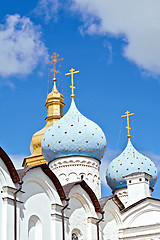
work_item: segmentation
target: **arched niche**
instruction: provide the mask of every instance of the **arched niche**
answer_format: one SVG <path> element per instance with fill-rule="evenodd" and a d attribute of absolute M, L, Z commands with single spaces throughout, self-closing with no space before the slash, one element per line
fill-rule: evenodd
<path fill-rule="evenodd" d="M 104 219 L 100 224 L 101 230 L 103 237 L 104 240 L 118 240 L 118 231 L 121 226 L 122 223 L 121 220 L 118 206 L 113 202 L 112 198 L 108 200 L 107 200 L 105 205 L 104 206 L 103 210 L 105 211 L 104 218 Z"/>
<path fill-rule="evenodd" d="M 40 220 L 37 216 L 33 215 L 32 215 L 29 220 L 28 223 L 28 240 L 42 240 L 42 225 Z"/>
<path fill-rule="evenodd" d="M 30 179 L 29 180 L 29 181 L 25 181 L 23 186 L 23 190 L 24 192 L 22 198 L 22 200 L 24 203 L 20 211 L 20 235 L 22 239 L 27 240 L 25 239 L 30 240 L 34 239 L 35 240 L 39 240 L 36 236 L 36 229 L 39 229 L 39 226 L 40 222 L 43 227 L 43 239 L 45 235 L 46 240 L 47 239 L 51 239 L 52 230 L 51 227 L 52 222 L 51 213 L 51 203 L 52 198 L 50 198 L 50 196 L 44 189 L 44 185 L 41 185 L 45 182 L 34 181 Z M 31 215 L 37 216 L 41 220 L 37 221 L 36 222 L 35 217 Z"/>
<path fill-rule="evenodd" d="M 73 236 L 75 239 L 76 240 L 76 235 L 78 238 L 78 240 L 84 240 L 88 238 L 89 231 L 89 225 L 88 218 L 93 218 L 93 219 L 97 218 L 97 213 L 95 212 L 95 208 L 91 199 L 87 191 L 84 190 L 80 184 L 76 184 L 78 185 L 74 185 L 71 189 L 68 196 L 70 199 L 69 204 L 70 210 L 68 211 L 69 223 L 69 227 L 70 229 L 69 236 L 71 240 Z M 75 234 L 72 236 L 73 232 Z"/>
<path fill-rule="evenodd" d="M 76 172 L 72 172 L 68 174 L 69 182 L 73 182 L 77 181 L 78 177 Z"/>
<path fill-rule="evenodd" d="M 51 204 L 52 203 L 56 203 L 61 204 L 61 200 L 59 195 L 55 187 L 50 181 L 45 181 L 45 180 L 38 177 L 33 177 L 24 179 L 23 190 L 27 193 L 23 195 L 24 197 L 23 201 L 25 201 L 34 194 L 35 194 L 36 190 L 36 188 L 34 188 L 31 186 L 37 184 L 37 191 L 45 193 L 48 198 Z"/>
<path fill-rule="evenodd" d="M 58 177 L 62 185 L 65 183 L 66 183 L 66 178 L 67 178 L 66 174 L 63 173 L 58 176 L 60 177 Z"/>
<path fill-rule="evenodd" d="M 71 238 L 71 240 L 83 240 L 82 234 L 80 230 L 78 228 L 74 228 L 72 231 Z"/>

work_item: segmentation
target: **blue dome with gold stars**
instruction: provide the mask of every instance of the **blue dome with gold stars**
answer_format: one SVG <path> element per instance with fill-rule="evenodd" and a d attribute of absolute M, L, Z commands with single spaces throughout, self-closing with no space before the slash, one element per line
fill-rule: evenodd
<path fill-rule="evenodd" d="M 76 106 L 74 101 L 72 101 L 71 105 L 67 113 L 58 121 L 53 124 L 48 128 L 43 136 L 41 144 L 42 149 L 42 153 L 44 157 L 48 162 L 57 158 L 61 157 L 70 156 L 74 156 L 78 155 L 92 157 L 100 160 L 103 156 L 105 152 L 106 146 L 106 139 L 104 134 L 100 127 L 92 121 L 83 116 L 78 110 Z"/>
<path fill-rule="evenodd" d="M 130 140 L 129 140 L 127 145 L 124 151 L 116 158 L 109 164 L 106 174 L 106 177 L 107 183 L 113 191 L 120 188 L 127 187 L 127 183 L 125 179 L 125 175 L 126 176 L 133 173 L 140 172 L 145 172 L 151 175 L 152 177 L 150 180 L 150 187 L 152 190 L 157 180 L 158 171 L 154 163 L 147 157 L 138 152 L 133 146 Z"/>

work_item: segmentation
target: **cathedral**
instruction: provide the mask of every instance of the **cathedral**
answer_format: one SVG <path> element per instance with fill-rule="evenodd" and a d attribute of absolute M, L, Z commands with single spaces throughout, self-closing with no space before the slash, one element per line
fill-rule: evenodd
<path fill-rule="evenodd" d="M 132 144 L 130 131 L 131 129 L 129 122 L 130 118 L 133 114 L 128 111 L 121 117 L 126 117 L 128 134 L 127 137 L 127 145 L 120 155 L 111 161 L 106 170 L 106 182 L 112 190 L 112 196 L 101 197 L 101 182 L 99 170 L 102 159 L 106 150 L 106 138 L 104 133 L 98 125 L 81 114 L 76 106 L 74 79 L 75 74 L 79 72 L 72 68 L 66 75 L 67 78 L 71 77 L 71 103 L 68 112 L 63 116 L 64 98 L 62 94 L 58 91 L 56 83 L 56 74 L 59 72 L 56 69 L 56 62 L 64 60 L 58 56 L 55 52 L 47 63 L 54 66 L 50 71 L 54 73 L 52 90 L 47 96 L 45 107 L 47 108 L 46 126 L 42 129 L 33 135 L 31 145 L 31 155 L 25 158 L 22 164 L 23 168 L 19 169 L 15 168 L 14 164 L 2 147 L 0 149 L 0 237 L 1 240 L 156 240 L 160 239 L 160 200 L 152 197 L 152 193 L 157 180 L 158 171 L 152 160 L 138 152 Z"/>

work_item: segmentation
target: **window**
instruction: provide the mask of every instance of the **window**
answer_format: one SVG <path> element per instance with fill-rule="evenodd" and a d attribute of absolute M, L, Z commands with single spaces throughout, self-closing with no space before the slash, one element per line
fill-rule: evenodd
<path fill-rule="evenodd" d="M 76 233 L 72 233 L 72 240 L 78 240 L 78 237 Z"/>
<path fill-rule="evenodd" d="M 83 240 L 82 234 L 80 230 L 76 228 L 75 227 L 72 231 L 71 240 Z"/>

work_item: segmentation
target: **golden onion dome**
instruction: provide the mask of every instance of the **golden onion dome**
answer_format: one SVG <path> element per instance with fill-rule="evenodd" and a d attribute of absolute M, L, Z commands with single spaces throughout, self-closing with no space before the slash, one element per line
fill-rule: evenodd
<path fill-rule="evenodd" d="M 47 122 L 44 128 L 43 128 L 37 132 L 33 135 L 30 147 L 31 154 L 29 157 L 25 158 L 22 166 L 25 167 L 27 167 L 44 163 L 46 163 L 46 161 L 43 156 L 41 150 L 41 141 L 44 134 L 48 127 L 49 127 L 55 122 L 59 120 L 63 115 L 63 108 L 65 104 L 63 103 L 64 99 L 63 95 L 58 92 L 55 82 L 56 82 L 56 79 L 54 79 L 54 85 L 52 90 L 47 96 L 45 107 L 48 109 L 48 113 L 46 119 L 45 119 Z"/>

